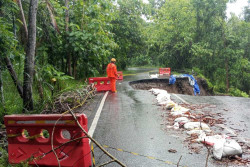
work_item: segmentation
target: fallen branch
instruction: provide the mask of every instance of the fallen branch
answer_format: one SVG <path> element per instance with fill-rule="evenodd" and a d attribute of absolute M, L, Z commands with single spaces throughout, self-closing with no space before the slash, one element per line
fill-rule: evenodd
<path fill-rule="evenodd" d="M 206 145 L 205 138 L 204 140 L 204 144 L 207 149 L 208 153 L 207 154 L 205 167 L 208 167 L 208 160 L 210 153 L 210 148 Z"/>
<path fill-rule="evenodd" d="M 181 160 L 182 156 L 181 155 L 177 164 L 177 167 L 179 167 L 179 164 Z"/>
<path fill-rule="evenodd" d="M 125 167 L 127 166 L 118 160 L 108 152 L 94 139 L 84 130 L 77 119 L 75 115 L 69 107 L 68 105 L 69 111 L 75 120 L 77 124 L 84 134 L 95 144 L 108 156 L 113 160 L 111 161 L 113 161 L 119 164 L 120 166 Z"/>
<path fill-rule="evenodd" d="M 54 135 L 55 127 L 58 121 L 62 118 L 63 114 L 62 114 L 60 118 L 56 121 L 53 127 L 52 133 L 51 136 L 51 144 L 52 150 L 57 160 L 58 164 L 59 167 L 61 167 L 59 159 L 55 151 L 54 146 L 53 140 L 54 142 L 53 138 L 54 140 Z"/>

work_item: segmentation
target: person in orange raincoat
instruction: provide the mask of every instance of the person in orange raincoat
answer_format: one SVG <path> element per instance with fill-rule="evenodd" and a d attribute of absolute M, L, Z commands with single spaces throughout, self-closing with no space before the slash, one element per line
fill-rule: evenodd
<path fill-rule="evenodd" d="M 106 71 L 107 69 L 107 75 L 110 80 L 111 86 L 111 92 L 115 93 L 117 92 L 116 89 L 116 79 L 118 76 L 117 72 L 117 68 L 115 64 L 116 60 L 115 58 L 112 58 L 110 63 L 108 65 Z"/>

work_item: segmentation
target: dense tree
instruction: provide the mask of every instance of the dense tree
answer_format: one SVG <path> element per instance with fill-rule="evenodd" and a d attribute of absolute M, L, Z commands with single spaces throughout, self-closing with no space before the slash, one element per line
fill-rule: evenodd
<path fill-rule="evenodd" d="M 23 96 L 24 112 L 25 110 L 32 111 L 33 109 L 33 99 L 32 88 L 34 72 L 34 64 L 36 44 L 36 18 L 38 5 L 38 1 L 36 0 L 31 0 L 30 3 L 29 12 L 29 16 L 28 35 L 27 48 L 26 52 L 24 68 L 24 73 L 23 92 Z"/>
<path fill-rule="evenodd" d="M 11 102 L 10 97 L 12 93 L 17 100 L 23 102 L 24 108 L 28 110 L 37 109 L 38 104 L 45 104 L 47 99 L 51 99 L 52 92 L 59 91 L 66 85 L 65 81 L 73 78 L 78 79 L 85 79 L 90 76 L 104 75 L 106 66 L 112 56 L 117 58 L 118 68 L 123 69 L 129 66 L 153 65 L 165 67 L 170 67 L 174 70 L 192 69 L 202 74 L 213 83 L 214 90 L 223 93 L 228 92 L 234 95 L 247 95 L 243 91 L 249 94 L 250 84 L 250 38 L 249 5 L 244 8 L 244 18 L 235 17 L 226 18 L 226 4 L 236 0 L 149 0 L 147 4 L 140 0 L 76 0 L 72 1 L 66 0 L 51 1 L 47 0 L 39 1 L 38 6 L 32 9 L 28 6 L 38 1 L 5 0 L 0 2 L 0 67 L 0 82 L 1 106 L 5 102 L 8 111 Z M 37 11 L 37 21 L 35 25 L 35 14 L 29 13 Z M 13 86 L 16 91 L 9 93 Z M 56 80 L 55 84 L 51 79 Z"/>
<path fill-rule="evenodd" d="M 250 0 L 248 0 L 248 6 L 245 7 L 244 12 L 244 19 L 246 22 L 250 22 Z"/>
<path fill-rule="evenodd" d="M 172 67 L 172 69 L 182 69 L 186 68 L 191 69 L 200 69 L 202 73 L 214 83 L 215 90 L 221 92 L 232 91 L 238 89 L 249 92 L 247 76 L 242 70 L 246 72 L 246 68 L 241 65 L 248 63 L 250 61 L 243 58 L 245 57 L 249 57 L 249 25 L 244 21 L 238 19 L 238 21 L 233 21 L 234 17 L 230 19 L 226 19 L 226 4 L 230 2 L 227 0 L 199 0 L 181 1 L 183 0 L 173 1 L 169 0 L 158 10 L 154 16 L 153 22 L 149 22 L 146 29 L 148 49 L 148 56 L 155 60 L 154 64 Z M 247 14 L 247 6 L 245 9 L 245 21 Z"/>
<path fill-rule="evenodd" d="M 116 10 L 117 15 L 116 20 L 112 21 L 114 37 L 116 42 L 119 46 L 120 47 L 116 49 L 114 53 L 118 58 L 119 64 L 122 69 L 125 69 L 127 65 L 136 64 L 136 61 L 135 63 L 137 57 L 139 57 L 144 54 L 144 49 L 145 45 L 144 38 L 142 32 L 143 24 L 144 20 L 141 17 L 143 13 L 143 4 L 141 0 L 119 0 L 118 3 L 119 6 Z M 141 62 L 142 61 L 137 61 L 137 62 Z"/>

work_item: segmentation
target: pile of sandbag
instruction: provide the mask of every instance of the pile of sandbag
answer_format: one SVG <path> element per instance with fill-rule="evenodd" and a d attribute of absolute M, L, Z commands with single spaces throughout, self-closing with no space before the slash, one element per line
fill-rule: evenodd
<path fill-rule="evenodd" d="M 213 155 L 216 159 L 221 160 L 222 157 L 224 157 L 236 155 L 241 155 L 242 153 L 242 149 L 240 145 L 234 140 L 230 138 L 230 137 L 226 135 L 222 135 L 206 136 L 206 134 L 201 134 L 197 140 L 198 142 L 202 142 L 208 145 L 213 146 L 212 152 L 213 150 Z"/>
<path fill-rule="evenodd" d="M 195 122 L 191 121 L 193 117 L 194 120 L 195 118 L 194 114 L 192 116 L 191 110 L 187 108 L 181 106 L 171 100 L 171 97 L 166 90 L 152 88 L 152 89 L 148 90 L 151 92 L 156 96 L 157 104 L 163 106 L 168 110 L 170 111 L 170 115 L 177 118 L 174 121 L 174 125 L 169 127 L 171 128 L 178 129 L 182 126 L 187 130 L 187 134 L 192 135 L 192 134 L 196 134 L 200 137 L 195 141 L 200 142 L 201 142 L 208 145 L 213 146 L 213 154 L 215 158 L 220 160 L 222 157 L 229 156 L 238 155 L 242 154 L 242 150 L 240 145 L 234 140 L 230 139 L 229 137 L 225 135 L 221 135 L 207 136 L 207 134 L 211 133 L 210 127 L 205 123 L 203 122 Z"/>
<path fill-rule="evenodd" d="M 169 93 L 165 90 L 159 89 L 155 89 L 153 88 L 149 90 L 151 92 L 156 96 L 157 104 L 162 105 L 166 105 L 170 102 L 172 102 L 170 99 L 170 94 L 167 94 Z"/>

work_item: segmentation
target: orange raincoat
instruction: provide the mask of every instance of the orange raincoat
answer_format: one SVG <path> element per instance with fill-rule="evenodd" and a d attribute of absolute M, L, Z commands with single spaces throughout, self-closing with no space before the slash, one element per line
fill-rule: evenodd
<path fill-rule="evenodd" d="M 111 90 L 112 92 L 116 92 L 116 77 L 118 76 L 117 72 L 117 68 L 115 64 L 113 63 L 109 63 L 107 67 L 107 73 L 109 80 L 110 78 L 111 86 Z"/>

